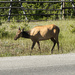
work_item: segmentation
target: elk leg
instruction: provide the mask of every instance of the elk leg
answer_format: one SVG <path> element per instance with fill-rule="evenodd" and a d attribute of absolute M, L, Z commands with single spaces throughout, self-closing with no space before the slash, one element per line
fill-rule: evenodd
<path fill-rule="evenodd" d="M 59 53 L 59 42 L 57 42 L 58 50 Z"/>
<path fill-rule="evenodd" d="M 38 40 L 37 43 L 40 50 L 40 55 L 41 53 L 40 44 Z"/>
<path fill-rule="evenodd" d="M 58 54 L 59 52 L 59 44 L 58 40 L 56 41 L 58 48 Z"/>
<path fill-rule="evenodd" d="M 36 43 L 37 42 L 33 42 L 31 49 L 30 54 L 31 55 L 33 49 Z"/>
<path fill-rule="evenodd" d="M 40 50 L 40 45 L 39 41 L 37 43 Z"/>
<path fill-rule="evenodd" d="M 33 42 L 31 49 L 33 49 L 36 43 L 37 42 Z"/>
<path fill-rule="evenodd" d="M 56 41 L 58 48 L 58 54 L 59 52 L 59 45 L 58 36 L 54 39 L 56 39 Z"/>
<path fill-rule="evenodd" d="M 56 44 L 56 40 L 53 38 L 51 38 L 51 42 L 52 40 L 54 44 L 51 50 L 51 54 L 53 54 L 53 50 Z"/>

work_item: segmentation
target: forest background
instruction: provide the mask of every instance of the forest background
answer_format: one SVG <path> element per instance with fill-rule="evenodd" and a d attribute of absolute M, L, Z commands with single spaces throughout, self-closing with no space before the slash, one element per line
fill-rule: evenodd
<path fill-rule="evenodd" d="M 61 2 L 57 3 L 51 2 L 53 3 L 22 3 L 22 6 L 26 9 L 30 9 L 28 10 L 24 10 L 25 12 L 25 14 L 61 14 L 61 10 L 59 11 L 60 10 L 56 11 L 51 11 L 49 10 L 57 9 L 61 9 Z M 49 19 L 50 20 L 57 19 L 61 19 L 61 15 L 26 15 L 27 18 L 31 20 L 40 20 L 40 19 L 44 20 Z M 15 9 L 17 10 L 13 9 L 11 11 L 11 15 L 14 15 L 15 14 L 17 16 L 12 17 L 14 16 L 11 16 L 11 19 L 13 19 L 13 18 L 17 20 L 21 20 L 25 19 L 25 15 L 17 15 L 18 14 L 23 14 L 23 10 L 19 8 Z M 75 18 L 75 9 L 65 9 L 64 14 L 66 19 L 67 18 Z M 0 15 L 8 15 L 9 13 L 9 9 L 0 9 Z M 0 7 L 10 7 L 10 3 L 0 3 Z M 21 6 L 20 2 L 18 3 L 12 3 L 12 7 L 20 7 Z M 65 5 L 65 7 L 72 7 L 72 2 L 66 2 Z M 32 0 L 35 1 L 62 1 L 60 0 Z M 2 20 L 6 19 L 4 20 L 8 19 L 8 16 L 0 16 L 0 19 L 4 19 Z M 20 0 L 23 1 L 32 1 L 30 0 Z M 37 10 L 39 9 L 48 9 L 46 10 Z M 13 1 L 20 1 L 18 0 L 12 0 Z M 37 9 L 35 10 L 29 10 L 31 9 Z M 5 1 L 5 0 L 1 0 L 0 1 Z M 64 0 L 67 1 L 71 1 L 69 0 Z M 10 0 L 6 0 L 7 1 L 11 1 Z M 75 3 L 75 0 L 73 0 L 74 1 Z"/>

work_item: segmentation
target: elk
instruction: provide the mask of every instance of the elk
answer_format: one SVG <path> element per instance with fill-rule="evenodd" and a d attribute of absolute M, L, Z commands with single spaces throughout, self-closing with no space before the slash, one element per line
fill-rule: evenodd
<path fill-rule="evenodd" d="M 51 54 L 53 54 L 53 50 L 57 42 L 58 50 L 59 53 L 59 45 L 58 36 L 60 31 L 59 27 L 53 24 L 50 25 L 38 26 L 37 26 L 28 31 L 24 31 L 24 27 L 21 31 L 21 28 L 18 29 L 18 33 L 17 31 L 15 38 L 13 39 L 16 40 L 21 37 L 26 38 L 27 38 L 31 39 L 33 43 L 31 49 L 32 52 L 32 50 L 34 47 L 37 42 L 39 48 L 40 50 L 40 45 L 39 41 L 46 40 L 52 39 L 51 40 L 54 44 L 51 50 Z M 30 55 L 31 53 L 30 51 Z"/>

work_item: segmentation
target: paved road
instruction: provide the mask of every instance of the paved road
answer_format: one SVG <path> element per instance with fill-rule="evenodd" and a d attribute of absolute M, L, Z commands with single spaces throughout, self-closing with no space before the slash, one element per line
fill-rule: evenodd
<path fill-rule="evenodd" d="M 72 54 L 66 54 L 52 55 L 45 55 L 41 56 L 43 55 L 39 56 L 28 56 L 14 57 L 4 57 L 0 58 L 0 75 L 75 75 L 75 54 L 71 53 Z"/>

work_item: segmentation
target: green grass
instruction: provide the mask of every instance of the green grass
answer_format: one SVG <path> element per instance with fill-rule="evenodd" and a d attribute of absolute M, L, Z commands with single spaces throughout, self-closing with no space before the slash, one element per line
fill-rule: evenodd
<path fill-rule="evenodd" d="M 59 38 L 60 48 L 59 53 L 58 52 L 57 45 L 55 46 L 54 51 L 53 53 L 55 54 L 61 54 L 63 50 L 63 53 L 68 53 L 73 52 L 74 54 L 75 50 L 75 29 L 74 31 L 75 27 L 74 29 L 75 25 L 75 20 L 73 19 L 71 20 L 67 20 L 51 21 L 45 21 L 33 22 L 29 22 L 28 25 L 24 22 L 18 22 L 20 23 L 14 22 L 7 22 L 1 23 L 0 28 L 0 57 L 11 56 L 23 56 L 30 55 L 31 45 L 32 47 L 32 41 L 29 39 L 27 39 L 21 38 L 16 41 L 15 42 L 14 38 L 19 27 L 24 28 L 27 30 L 28 30 L 36 26 L 45 25 L 54 24 L 58 26 L 59 26 L 60 30 Z M 53 42 L 51 40 L 48 40 L 44 41 L 40 41 L 41 49 L 41 55 L 50 55 L 51 53 L 51 49 L 53 45 Z M 37 44 L 36 44 L 32 52 L 32 55 L 40 55 L 40 50 L 38 48 Z"/>

